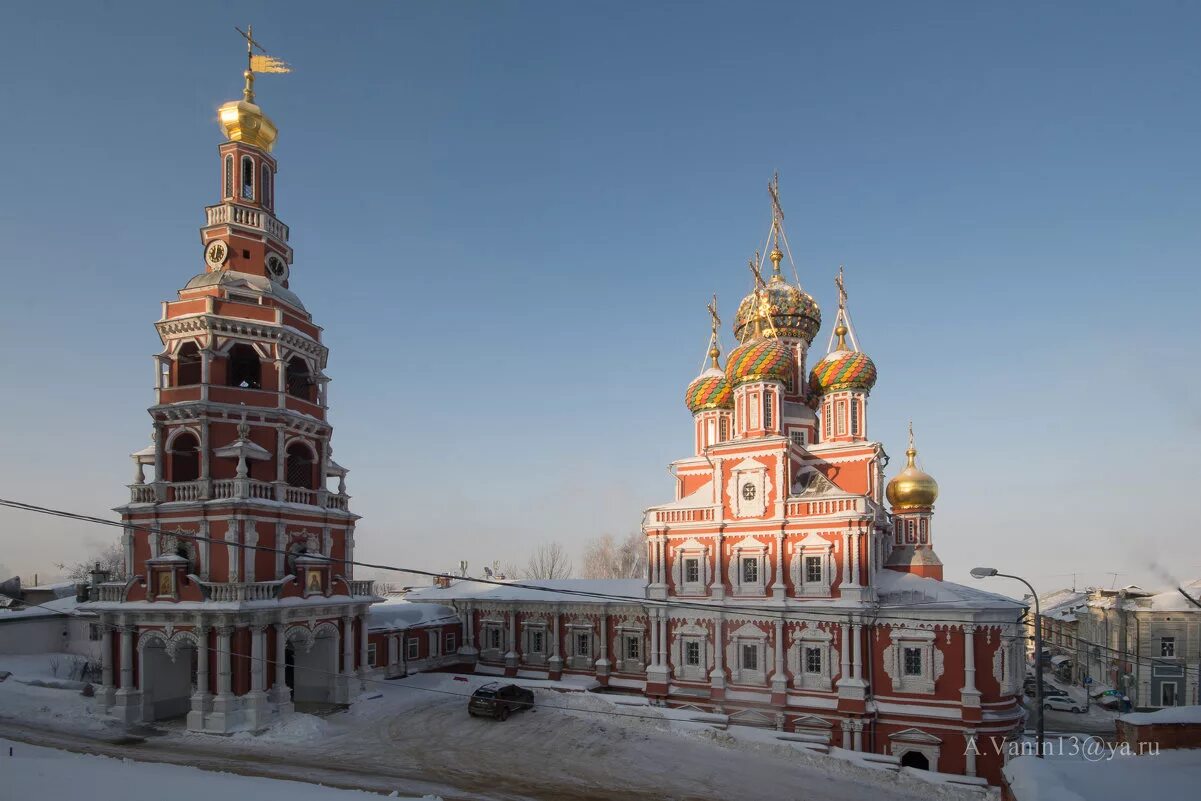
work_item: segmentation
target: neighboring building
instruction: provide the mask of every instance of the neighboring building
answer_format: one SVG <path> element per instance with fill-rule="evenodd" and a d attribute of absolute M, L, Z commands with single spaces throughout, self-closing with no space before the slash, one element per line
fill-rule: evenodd
<path fill-rule="evenodd" d="M 443 669 L 472 662 L 460 654 L 462 630 L 459 613 L 454 609 L 442 604 L 412 602 L 402 597 L 387 597 L 384 601 L 371 607 L 368 616 L 368 651 L 366 664 L 369 669 L 382 669 L 386 677 L 404 676 L 411 673 Z"/>
<path fill-rule="evenodd" d="M 1051 667 L 1063 680 L 1081 683 L 1084 677 L 1084 670 L 1079 651 L 1078 616 L 1087 604 L 1089 592 L 1070 589 L 1062 589 L 1040 597 L 1043 649 L 1051 654 Z M 1034 646 L 1034 620 L 1032 614 L 1027 621 L 1028 638 L 1027 647 L 1033 654 Z"/>
<path fill-rule="evenodd" d="M 332 458 L 325 366 L 329 357 L 320 330 L 290 286 L 289 228 L 276 217 L 275 125 L 254 102 L 253 74 L 247 71 L 244 99 L 224 104 L 217 113 L 227 139 L 219 147 L 215 170 L 220 202 L 207 208 L 201 234 L 203 271 L 189 280 L 174 301 L 164 302 L 156 330 L 164 346 L 155 359 L 151 446 L 132 454 L 135 467 L 129 502 L 117 509 L 124 523 L 125 568 L 131 580 L 95 586 L 89 608 L 102 624 L 103 685 L 97 693 L 111 713 L 133 722 L 187 714 L 188 729 L 220 733 L 263 726 L 295 704 L 347 703 L 356 691 L 368 657 L 367 607 L 376 600 L 370 582 L 353 580 L 355 514 L 350 513 L 342 468 Z"/>
<path fill-rule="evenodd" d="M 1078 641 L 1082 651 L 1078 656 L 1088 676 L 1126 694 L 1135 708 L 1150 709 L 1199 703 L 1199 675 L 1201 668 L 1201 609 L 1174 589 L 1154 594 L 1134 585 L 1117 590 L 1093 590 L 1079 618 Z M 1194 598 L 1201 596 L 1201 580 L 1195 580 L 1183 588 Z"/>
<path fill-rule="evenodd" d="M 1176 751 L 1154 755 L 1115 755 L 1093 752 L 1099 759 L 1070 754 L 1070 739 L 1064 737 L 1064 752 L 1069 758 L 1041 758 L 1031 755 L 1023 755 L 1009 761 L 1005 767 L 1001 801 L 1128 801 L 1146 798 L 1180 799 L 1193 797 L 1201 783 L 1201 751 Z"/>
<path fill-rule="evenodd" d="M 1192 705 L 1164 708 L 1154 712 L 1128 713 L 1119 717 L 1116 726 L 1116 742 L 1128 744 L 1136 753 L 1141 747 L 1145 752 L 1150 745 L 1160 749 L 1201 749 L 1201 706 Z"/>
<path fill-rule="evenodd" d="M 945 583 L 933 543 L 937 483 L 918 468 L 911 434 L 905 467 L 885 485 L 886 455 L 880 443 L 869 439 L 869 398 L 877 368 L 857 344 L 842 291 L 829 352 L 807 370 L 808 352 L 822 319 L 815 299 L 783 278 L 779 242 L 781 214 L 773 213 L 772 275 L 742 301 L 733 328 L 740 343 L 722 368 L 714 309 L 709 368 L 687 387 L 685 399 L 693 418 L 694 453 L 673 463 L 675 501 L 648 509 L 643 519 L 648 551 L 648 582 L 531 582 L 542 589 L 461 582 L 409 593 L 414 600 L 452 604 L 463 617 L 463 655 L 477 660 L 481 670 L 554 678 L 569 673 L 583 673 L 610 687 L 640 692 L 661 703 L 729 714 L 730 722 L 802 733 L 848 749 L 895 755 L 905 765 L 1000 780 L 1003 754 L 987 745 L 1015 736 L 1023 723 L 1021 603 L 978 589 Z M 581 591 L 618 597 L 587 597 Z"/>
<path fill-rule="evenodd" d="M 78 602 L 75 594 L 40 602 L 36 605 L 18 604 L 8 608 L 0 608 L 0 654 L 69 653 L 84 657 L 93 662 L 100 662 L 102 631 L 96 615 L 77 611 Z"/>

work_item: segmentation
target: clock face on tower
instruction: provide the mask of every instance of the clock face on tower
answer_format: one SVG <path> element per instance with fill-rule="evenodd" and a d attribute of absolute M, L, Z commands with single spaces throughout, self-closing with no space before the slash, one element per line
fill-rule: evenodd
<path fill-rule="evenodd" d="M 210 243 L 205 250 L 205 260 L 207 265 L 213 269 L 218 269 L 226 262 L 228 255 L 228 246 L 222 241 L 218 240 Z"/>
<path fill-rule="evenodd" d="M 754 500 L 756 493 L 756 488 L 753 483 L 747 482 L 749 483 L 744 483 L 741 489 L 742 499 L 749 501 Z"/>
<path fill-rule="evenodd" d="M 266 264 L 267 270 L 272 280 L 281 281 L 287 277 L 287 266 L 283 259 L 273 254 L 267 257 Z"/>

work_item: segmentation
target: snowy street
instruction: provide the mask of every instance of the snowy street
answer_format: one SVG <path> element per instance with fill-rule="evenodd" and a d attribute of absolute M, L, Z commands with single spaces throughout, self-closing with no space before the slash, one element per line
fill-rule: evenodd
<path fill-rule="evenodd" d="M 501 722 L 468 717 L 465 706 L 470 691 L 494 677 L 472 676 L 461 682 L 449 674 L 420 674 L 401 680 L 369 683 L 368 692 L 348 710 L 323 717 L 295 714 L 262 734 L 240 733 L 226 738 L 186 733 L 181 722 L 164 725 L 139 745 L 112 742 L 120 728 L 91 714 L 92 701 L 75 691 L 29 686 L 16 674 L 0 684 L 0 736 L 41 745 L 132 758 L 413 796 L 435 794 L 447 799 L 712 799 L 802 798 L 806 801 L 839 801 L 872 797 L 904 801 L 936 798 L 950 800 L 986 797 L 980 789 L 935 783 L 849 759 L 810 753 L 804 744 L 779 741 L 774 732 L 738 727 L 725 731 L 681 719 L 688 714 L 614 702 L 638 703 L 641 699 L 581 692 L 559 692 L 535 686 L 536 709 Z"/>

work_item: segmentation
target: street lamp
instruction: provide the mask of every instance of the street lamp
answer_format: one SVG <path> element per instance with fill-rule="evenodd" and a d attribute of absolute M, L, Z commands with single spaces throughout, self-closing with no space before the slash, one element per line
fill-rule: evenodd
<path fill-rule="evenodd" d="M 1013 579 L 1021 582 L 1029 589 L 1034 602 L 1035 612 L 1035 649 L 1036 653 L 1035 664 L 1036 690 L 1035 698 L 1036 704 L 1036 755 L 1041 759 L 1044 755 L 1045 730 L 1043 705 L 1042 642 L 1040 604 L 1037 594 L 1031 584 L 1023 578 L 1013 575 L 1000 573 L 997 569 L 988 567 L 975 567 L 970 572 L 975 579 L 982 579 L 992 577 L 1004 577 Z"/>

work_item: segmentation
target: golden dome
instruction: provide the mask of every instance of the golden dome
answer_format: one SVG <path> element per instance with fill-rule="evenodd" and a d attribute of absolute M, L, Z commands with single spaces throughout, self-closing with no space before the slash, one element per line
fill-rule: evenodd
<path fill-rule="evenodd" d="M 243 99 L 226 103 L 218 109 L 219 120 L 228 140 L 244 143 L 270 152 L 279 134 L 275 125 L 254 102 L 253 85 L 254 80 L 253 73 L 248 70 L 244 74 L 246 85 Z"/>
<path fill-rule="evenodd" d="M 938 496 L 938 486 L 933 477 L 918 468 L 915 463 L 917 452 L 913 442 L 911 430 L 909 447 L 906 452 L 907 466 L 887 484 L 886 495 L 894 510 L 903 510 L 923 507 L 927 508 L 933 506 Z"/>

